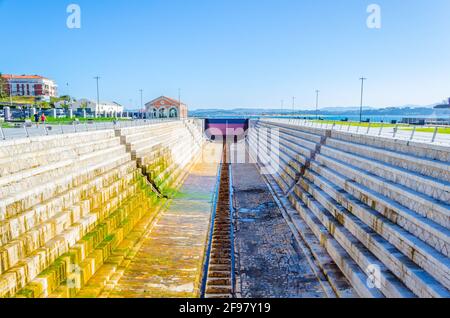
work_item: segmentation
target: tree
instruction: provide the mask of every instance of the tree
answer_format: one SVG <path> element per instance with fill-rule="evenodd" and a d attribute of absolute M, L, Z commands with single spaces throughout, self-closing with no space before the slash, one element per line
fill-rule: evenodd
<path fill-rule="evenodd" d="M 8 90 L 8 86 L 9 84 L 6 78 L 2 77 L 2 73 L 0 71 L 0 98 L 4 98 L 8 96 L 9 95 Z"/>

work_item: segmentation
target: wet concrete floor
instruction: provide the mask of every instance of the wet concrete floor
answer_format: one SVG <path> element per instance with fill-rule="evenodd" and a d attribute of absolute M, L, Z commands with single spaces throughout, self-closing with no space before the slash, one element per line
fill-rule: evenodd
<path fill-rule="evenodd" d="M 325 292 L 303 253 L 298 246 L 294 237 L 276 204 L 268 188 L 258 170 L 255 164 L 232 164 L 235 217 L 235 225 L 236 273 L 237 281 L 236 287 L 238 296 L 246 298 L 250 297 L 277 298 L 311 298 L 326 297 Z"/>

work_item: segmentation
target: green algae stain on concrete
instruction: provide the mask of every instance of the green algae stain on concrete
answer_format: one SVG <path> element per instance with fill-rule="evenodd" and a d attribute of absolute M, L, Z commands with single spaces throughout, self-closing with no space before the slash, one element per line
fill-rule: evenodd
<path fill-rule="evenodd" d="M 196 200 L 211 200 L 210 193 L 208 192 L 198 192 L 194 191 L 188 192 L 182 192 L 180 191 L 175 193 L 171 196 L 173 199 L 177 199 Z"/>
<path fill-rule="evenodd" d="M 173 190 L 167 190 L 171 195 L 172 200 L 169 208 L 163 212 L 151 231 L 146 235 L 140 248 L 124 272 L 117 284 L 108 296 L 114 298 L 195 297 L 199 297 L 202 272 L 212 208 L 212 202 L 217 178 L 218 164 L 197 163 L 193 168 L 179 191 Z"/>

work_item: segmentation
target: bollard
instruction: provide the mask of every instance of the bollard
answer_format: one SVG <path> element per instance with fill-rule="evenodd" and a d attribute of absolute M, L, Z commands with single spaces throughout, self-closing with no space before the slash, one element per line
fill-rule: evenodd
<path fill-rule="evenodd" d="M 366 134 L 367 136 L 369 134 L 371 126 L 371 122 L 370 124 L 369 122 L 368 127 Z"/>
<path fill-rule="evenodd" d="M 3 140 L 6 140 L 6 137 L 4 133 L 2 125 L 0 123 L 0 132 Z"/>
<path fill-rule="evenodd" d="M 62 127 L 61 123 L 59 123 L 60 131 L 61 129 L 61 134 L 64 134 L 63 125 Z"/>
<path fill-rule="evenodd" d="M 49 133 L 46 125 L 44 123 L 44 129 L 47 136 L 49 135 Z"/>
<path fill-rule="evenodd" d="M 360 127 L 362 126 L 358 125 L 357 128 L 356 134 L 357 133 L 359 133 Z"/>
<path fill-rule="evenodd" d="M 26 126 L 26 125 L 25 123 L 24 127 L 26 134 L 27 138 L 31 137 L 29 135 L 29 134 L 28 130 Z"/>
<path fill-rule="evenodd" d="M 436 139 L 438 132 L 438 127 L 436 126 L 435 128 L 431 142 L 434 143 Z"/>
<path fill-rule="evenodd" d="M 6 106 L 8 107 L 4 107 L 4 117 L 5 121 L 7 121 L 11 120 L 11 118 L 12 116 L 10 107 Z"/>

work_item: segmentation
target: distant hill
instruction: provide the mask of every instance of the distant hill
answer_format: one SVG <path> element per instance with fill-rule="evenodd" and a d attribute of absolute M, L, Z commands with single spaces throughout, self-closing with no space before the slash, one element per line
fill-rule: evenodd
<path fill-rule="evenodd" d="M 235 116 L 256 116 L 269 115 L 292 114 L 292 110 L 286 109 L 269 109 L 257 108 L 253 109 L 241 108 L 227 110 L 219 109 L 193 110 L 189 112 L 191 116 L 202 117 L 212 117 Z M 412 105 L 397 107 L 378 108 L 368 107 L 363 107 L 363 112 L 365 116 L 432 116 L 437 111 L 434 108 L 437 104 L 422 106 Z M 352 106 L 350 107 L 329 107 L 320 109 L 318 113 L 321 116 L 330 116 L 334 115 L 347 116 L 358 116 L 361 108 Z M 297 109 L 294 115 L 316 115 L 316 110 L 305 110 Z"/>

